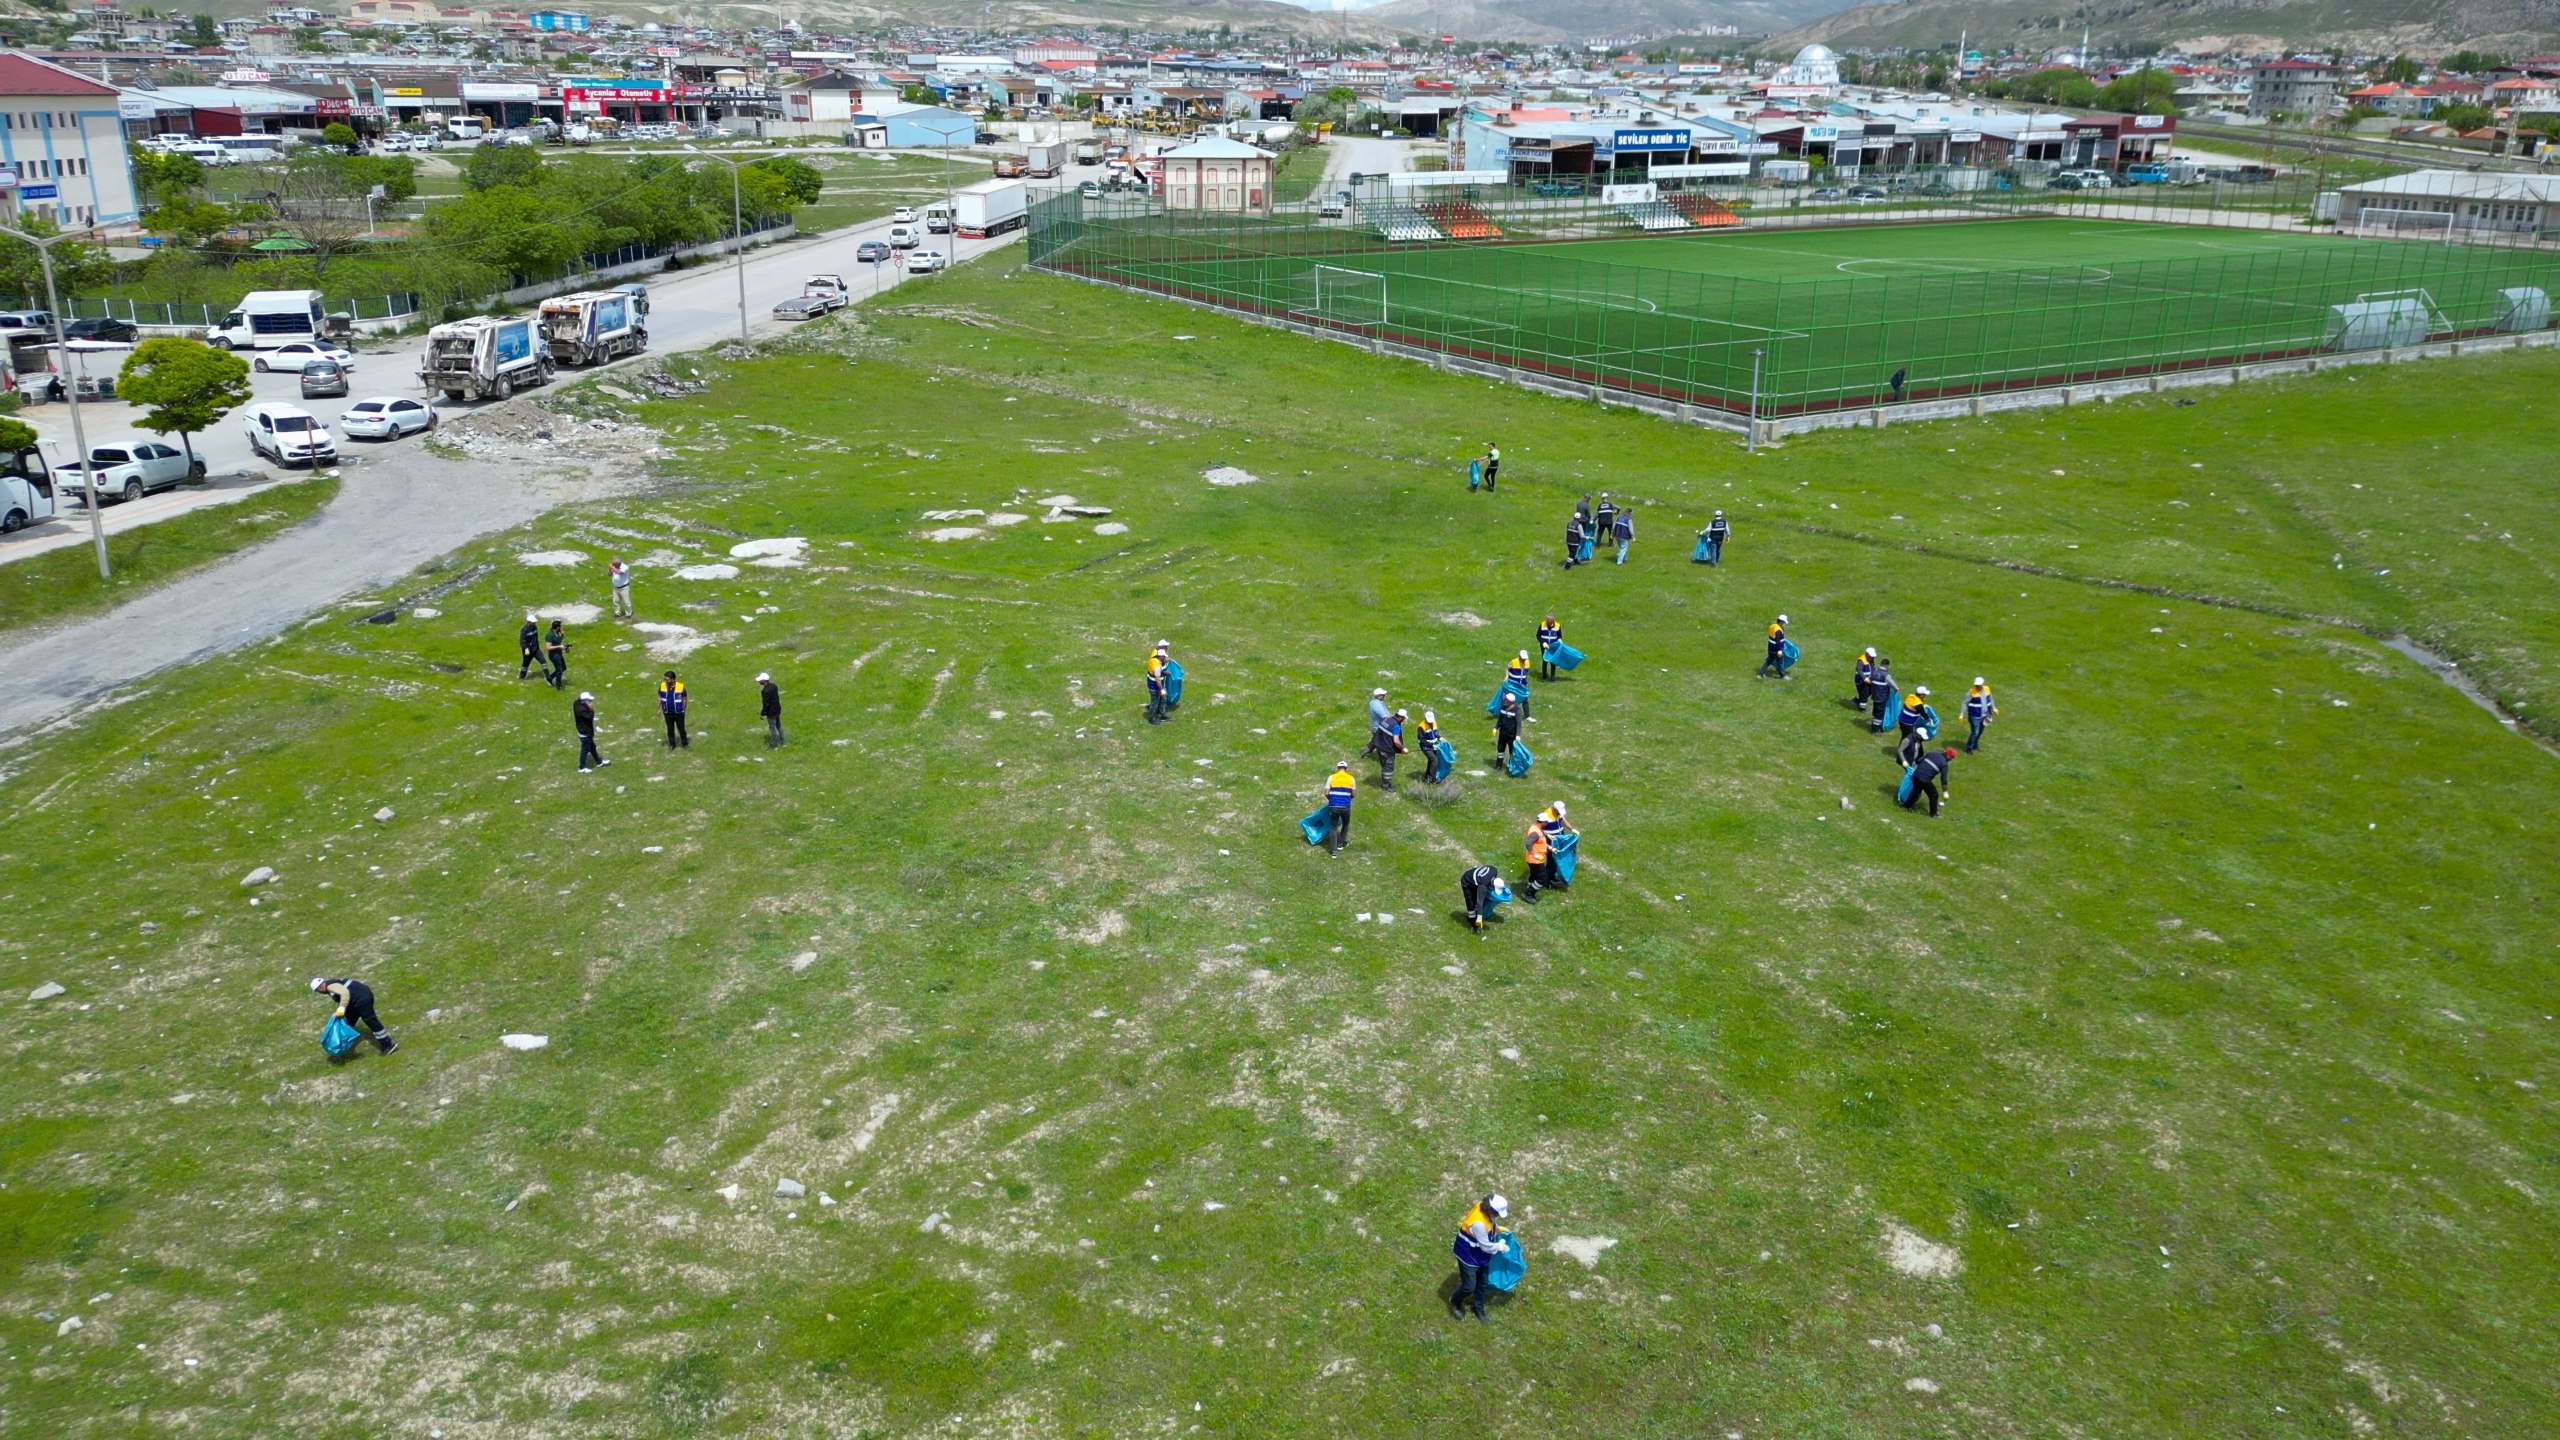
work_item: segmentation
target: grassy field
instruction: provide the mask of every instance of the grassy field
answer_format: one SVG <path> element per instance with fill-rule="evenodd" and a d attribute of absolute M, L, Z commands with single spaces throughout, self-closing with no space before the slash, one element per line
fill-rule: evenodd
<path fill-rule="evenodd" d="M 2423 295 L 2438 332 L 2492 329 L 2511 307 L 2500 292 L 2518 285 L 2560 288 L 2560 267 L 2545 253 L 2167 224 L 2040 218 L 1657 236 L 1541 244 L 1412 246 L 1340 253 L 1169 258 L 1142 233 L 1097 236 L 1065 254 L 1064 263 L 1154 289 L 1309 317 L 1329 325 L 1740 410 L 1753 392 L 1755 351 L 1764 414 L 1882 402 L 1888 377 L 1903 370 L 1913 399 L 2314 351 L 2325 345 L 2333 305 L 2378 295 Z"/>
<path fill-rule="evenodd" d="M 339 481 L 333 476 L 315 475 L 282 483 L 233 503 L 207 506 L 147 525 L 108 535 L 110 579 L 100 579 L 91 545 L 61 548 L 0 565 L 0 632 L 69 619 L 107 609 L 188 572 L 227 557 L 313 515 L 336 495 Z M 88 517 L 74 507 L 63 512 L 71 522 L 86 527 Z"/>
<path fill-rule="evenodd" d="M 1272 185 L 1272 201 L 1277 204 L 1297 204 L 1311 199 L 1324 174 L 1329 153 L 1322 145 L 1307 145 L 1283 149 L 1274 171 Z"/>
<path fill-rule="evenodd" d="M 2560 679 L 2545 434 L 2520 423 L 2560 375 L 2544 352 L 1990 421 L 1820 436 L 1747 458 L 1721 436 L 1461 378 L 995 264 L 726 364 L 708 393 L 631 412 L 667 430 L 672 484 L 658 496 L 560 512 L 450 560 L 496 567 L 391 628 L 329 621 L 185 673 L 22 754 L 1 866 L 0 981 L 70 987 L 0 1020 L 0 1430 L 52 1436 L 1411 1434 L 1820 1437 L 2540 1435 L 2560 1424 L 2548 1241 L 2560 1156 L 2548 974 L 2560 764 L 2373 638 L 2413 630 L 2535 715 Z M 1973 673 L 1992 677 L 2004 714 L 1938 820 L 1891 807 L 1892 763 L 1844 705 L 1849 660 L 1868 643 L 1949 708 Z M 1331 861 L 1296 837 L 1373 684 L 1451 724 L 1462 774 L 1441 792 L 1363 790 L 1351 850 Z M 575 625 L 571 683 L 599 696 L 607 769 L 576 775 L 564 697 L 512 673 L 514 616 L 603 596 L 524 555 L 563 548 L 638 558 L 640 619 L 686 632 Z M 1561 797 L 1587 835 L 1580 883 L 1475 939 L 1449 919 L 1463 863 L 1516 864 L 1521 826 Z M 1446 1317 L 1449 1227 L 1488 1188 L 1512 1195 L 1530 1277 L 1486 1328 Z M 1537 695 L 1530 779 L 1487 776 L 1479 705 L 1548 610 L 1591 661 Z M 404 1048 L 330 1066 L 303 976 L 369 978 Z M 1553 564 L 1571 497 L 1605 487 L 1639 505 L 1628 566 Z M 658 747 L 649 678 L 688 646 L 695 744 Z M 1166 637 L 1190 673 L 1172 725 L 1141 723 L 1138 661 Z M 1806 657 L 1793 681 L 1754 681 L 1759 626 L 1786 610 Z M 1689 536 L 1715 506 L 1737 521 L 1725 568 L 1689 565 Z M 763 750 L 750 677 L 783 685 L 793 744 Z M 1467 494 L 1463 457 L 1504 444 L 1500 494 Z M 803 565 L 754 567 L 733 545 L 799 537 Z M 1058 494 L 1113 513 L 1046 520 Z"/>

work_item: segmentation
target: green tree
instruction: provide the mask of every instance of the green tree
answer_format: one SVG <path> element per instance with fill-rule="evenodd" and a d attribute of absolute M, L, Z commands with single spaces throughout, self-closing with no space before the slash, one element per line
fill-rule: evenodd
<path fill-rule="evenodd" d="M 2487 106 L 2468 102 L 2456 102 L 2437 107 L 2432 118 L 2459 132 L 2468 132 L 2486 127 L 2494 122 L 2494 114 Z"/>
<path fill-rule="evenodd" d="M 2379 83 L 2400 84 L 2404 85 L 2414 83 L 2419 79 L 2420 69 L 2416 61 L 2405 55 L 2395 55 L 2376 68 L 2375 78 Z"/>
<path fill-rule="evenodd" d="M 482 145 L 472 152 L 464 166 L 463 181 L 471 191 L 483 192 L 499 186 L 530 187 L 537 183 L 543 167 L 542 157 L 532 145 Z"/>
<path fill-rule="evenodd" d="M 131 351 L 120 370 L 118 398 L 147 409 L 136 423 L 153 434 L 178 434 L 192 464 L 192 435 L 209 429 L 234 409 L 252 399 L 247 361 L 191 338 L 164 336 L 144 340 Z"/>
<path fill-rule="evenodd" d="M 53 274 L 57 292 L 65 301 L 79 292 L 108 284 L 114 276 L 113 262 L 101 247 L 81 240 L 67 240 L 51 246 Z M 0 237 L 0 293 L 40 298 L 45 292 L 42 266 L 35 247 L 8 237 Z M 23 213 L 13 227 L 38 236 L 59 234 L 59 227 L 42 213 Z"/>
<path fill-rule="evenodd" d="M 2075 68 L 2058 66 L 2032 72 L 2017 78 L 2009 88 L 2015 98 L 2031 103 L 2086 108 L 2096 105 L 2098 89 L 2085 74 Z"/>
<path fill-rule="evenodd" d="M 322 128 L 321 143 L 344 153 L 354 153 L 359 145 L 359 139 L 352 127 L 342 122 L 332 122 Z"/>
<path fill-rule="evenodd" d="M 2175 77 L 2163 69 L 2141 69 L 2127 72 L 2097 91 L 2095 103 L 2100 109 L 2137 114 L 2166 114 L 2175 112 L 2174 96 L 2177 86 Z"/>
<path fill-rule="evenodd" d="M 196 48 L 208 48 L 220 44 L 220 32 L 215 18 L 207 14 L 199 13 L 192 17 L 191 39 Z"/>
<path fill-rule="evenodd" d="M 147 232 L 192 248 L 200 248 L 217 239 L 241 218 L 229 207 L 197 197 L 179 195 L 144 213 L 142 222 Z"/>
<path fill-rule="evenodd" d="M 942 96 L 930 87 L 922 84 L 913 84 L 905 87 L 901 92 L 901 97 L 906 103 L 939 106 L 942 102 Z"/>
<path fill-rule="evenodd" d="M 789 156 L 778 156 L 754 162 L 746 169 L 764 171 L 779 179 L 786 195 L 796 207 L 815 204 L 822 194 L 824 181 L 823 173 L 805 162 Z"/>
<path fill-rule="evenodd" d="M 178 197 L 190 194 L 202 188 L 207 175 L 202 164 L 190 156 L 166 153 L 128 146 L 129 169 L 136 191 L 148 201 L 165 204 Z"/>
<path fill-rule="evenodd" d="M 2443 57 L 2437 68 L 2440 72 L 2464 75 L 2476 75 L 2496 70 L 2503 66 L 2504 58 L 2496 54 L 2465 49 Z"/>

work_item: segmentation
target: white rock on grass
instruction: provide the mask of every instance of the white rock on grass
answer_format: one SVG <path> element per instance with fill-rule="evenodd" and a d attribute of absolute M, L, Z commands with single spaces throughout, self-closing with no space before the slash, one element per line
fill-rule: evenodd
<path fill-rule="evenodd" d="M 570 625 L 584 625 L 595 621 L 603 614 L 599 606 L 578 602 L 566 602 L 536 608 L 533 613 L 542 620 L 558 619 Z"/>
<path fill-rule="evenodd" d="M 674 572 L 675 578 L 696 581 L 734 579 L 741 573 L 737 566 L 720 563 L 685 565 Z"/>
<path fill-rule="evenodd" d="M 741 1189 L 739 1185 L 733 1183 L 717 1188 L 713 1193 L 726 1201 L 734 1203 L 740 1197 Z"/>
<path fill-rule="evenodd" d="M 1908 1392 L 1919 1394 L 1937 1394 L 1940 1387 L 1932 1380 L 1925 1377 L 1911 1377 L 1904 1382 L 1904 1389 Z"/>
<path fill-rule="evenodd" d="M 798 558 L 805 553 L 808 543 L 806 538 L 791 536 L 746 541 L 731 547 L 728 554 L 735 559 L 782 558 Z"/>
<path fill-rule="evenodd" d="M 947 526 L 926 532 L 925 538 L 934 543 L 945 543 L 976 538 L 984 534 L 982 529 L 972 526 Z"/>
<path fill-rule="evenodd" d="M 646 652 L 652 660 L 664 663 L 678 662 L 719 637 L 704 634 L 688 626 L 655 622 L 638 622 L 632 628 L 652 636 Z"/>
<path fill-rule="evenodd" d="M 1916 1278 L 1950 1278 L 1962 1270 L 1961 1254 L 1951 1247 L 1934 1242 L 1895 1221 L 1887 1220 L 1884 1225 L 1884 1245 L 1888 1262 L 1897 1273 Z"/>
<path fill-rule="evenodd" d="M 374 812 L 373 819 L 378 823 L 388 823 L 395 818 L 395 812 L 392 807 L 384 806 Z"/>
<path fill-rule="evenodd" d="M 1587 1269 L 1595 1268 L 1602 1253 L 1618 1244 L 1615 1238 L 1602 1236 L 1558 1236 L 1550 1244 L 1554 1251 L 1577 1261 Z"/>
<path fill-rule="evenodd" d="M 278 878 L 276 872 L 272 867 L 262 865 L 254 868 L 243 877 L 239 884 L 244 887 L 254 887 L 271 883 Z"/>
<path fill-rule="evenodd" d="M 804 1184 L 794 1179 L 784 1178 L 777 1181 L 775 1188 L 775 1197 L 779 1199 L 799 1199 L 807 1194 Z"/>
<path fill-rule="evenodd" d="M 66 993 L 66 987 L 57 982 L 47 981 L 33 988 L 29 994 L 29 1001 L 43 1001 Z"/>
<path fill-rule="evenodd" d="M 995 512 L 984 517 L 984 525 L 993 528 L 1009 527 L 1025 522 L 1029 517 L 1025 514 L 1013 512 Z"/>
<path fill-rule="evenodd" d="M 61 1321 L 57 1328 L 57 1337 L 64 1337 L 84 1328 L 86 1324 L 80 1316 L 72 1316 Z"/>
<path fill-rule="evenodd" d="M 589 558 L 586 552 L 572 549 L 561 549 L 519 553 L 516 557 L 520 563 L 540 567 L 561 568 L 584 564 Z"/>
<path fill-rule="evenodd" d="M 785 555 L 775 555 L 754 559 L 748 562 L 751 566 L 772 570 L 804 568 L 807 562 L 797 556 Z"/>
<path fill-rule="evenodd" d="M 974 508 L 965 509 L 941 509 L 922 512 L 922 518 L 932 521 L 957 521 L 977 518 L 986 514 L 985 510 Z"/>
<path fill-rule="evenodd" d="M 1077 497 L 1070 494 L 1060 494 L 1044 498 L 1036 502 L 1040 505 L 1053 508 L 1063 507 L 1078 504 Z"/>
<path fill-rule="evenodd" d="M 500 1036 L 500 1043 L 506 1048 L 517 1051 L 531 1051 L 546 1048 L 549 1042 L 547 1035 L 523 1033 L 508 1033 Z"/>
<path fill-rule="evenodd" d="M 1230 487 L 1258 483 L 1259 477 L 1237 467 L 1223 465 L 1211 468 L 1204 473 L 1204 477 L 1212 486 Z"/>
<path fill-rule="evenodd" d="M 1114 536 L 1127 533 L 1129 529 L 1128 525 L 1118 522 L 1105 522 L 1094 527 L 1094 533 L 1099 536 Z"/>
<path fill-rule="evenodd" d="M 794 956 L 788 963 L 791 970 L 796 973 L 807 970 L 819 958 L 817 951 L 804 951 Z"/>
<path fill-rule="evenodd" d="M 419 606 L 413 608 L 409 613 L 415 619 L 430 619 L 439 617 L 442 613 L 440 609 L 427 606 Z"/>

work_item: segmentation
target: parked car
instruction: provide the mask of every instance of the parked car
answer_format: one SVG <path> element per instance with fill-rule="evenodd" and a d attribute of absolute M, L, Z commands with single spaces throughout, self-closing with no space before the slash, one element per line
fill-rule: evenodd
<path fill-rule="evenodd" d="M 23 329 L 49 331 L 53 328 L 53 319 L 50 312 L 38 310 L 21 311 L 0 311 L 0 330 L 11 329 Z"/>
<path fill-rule="evenodd" d="M 1858 185 L 1848 188 L 1847 198 L 1853 202 L 1870 203 L 1887 200 L 1887 194 L 1883 189 L 1870 185 Z"/>
<path fill-rule="evenodd" d="M 65 339 L 85 339 L 98 341 L 132 343 L 139 340 L 139 328 L 130 321 L 107 318 L 87 318 L 68 322 L 64 328 Z"/>
<path fill-rule="evenodd" d="M 1836 187 L 1818 187 L 1807 193 L 1807 200 L 1821 202 L 1835 202 L 1846 199 L 1846 192 Z"/>
<path fill-rule="evenodd" d="M 241 426 L 254 452 L 281 465 L 334 463 L 337 457 L 334 440 L 325 426 L 308 412 L 289 404 L 265 403 L 249 407 L 243 414 Z"/>
<path fill-rule="evenodd" d="M 1102 192 L 1101 187 L 1096 181 L 1088 180 L 1083 182 L 1077 187 L 1080 198 L 1087 200 L 1097 200 L 1101 198 Z"/>
<path fill-rule="evenodd" d="M 142 440 L 94 445 L 87 466 L 65 465 L 57 476 L 58 492 L 67 498 L 85 499 L 89 482 L 88 473 L 94 471 L 96 490 L 102 502 L 109 500 L 136 501 L 151 492 L 174 487 L 203 472 L 203 461 L 190 462 L 183 451 L 159 442 Z"/>
<path fill-rule="evenodd" d="M 817 318 L 843 306 L 846 302 L 842 295 L 830 292 L 789 297 L 774 306 L 772 312 L 775 318 L 787 320 L 807 320 Z"/>
<path fill-rule="evenodd" d="M 346 368 L 333 361 L 318 358 L 305 365 L 300 374 L 300 394 L 302 398 L 344 397 L 350 394 L 349 374 Z"/>
<path fill-rule="evenodd" d="M 353 353 L 325 342 L 309 341 L 296 341 L 259 353 L 252 362 L 252 369 L 259 372 L 283 372 L 304 370 L 316 362 L 327 361 L 350 373 L 355 368 Z"/>
<path fill-rule="evenodd" d="M 938 250 L 927 248 L 912 250 L 907 258 L 906 267 L 909 274 L 929 274 L 943 270 L 947 265 L 947 258 Z"/>
<path fill-rule="evenodd" d="M 435 412 L 422 400 L 400 397 L 382 397 L 358 401 L 339 416 L 340 428 L 351 438 L 395 439 L 407 434 L 436 430 L 438 422 Z"/>
<path fill-rule="evenodd" d="M 887 261 L 894 257 L 890 246 L 880 241 L 868 240 L 858 243 L 856 257 L 858 262 L 874 264 Z"/>
<path fill-rule="evenodd" d="M 1323 200 L 1319 209 L 1320 218 L 1339 218 L 1344 216 L 1352 202 L 1352 195 L 1346 190 L 1337 190 Z"/>
<path fill-rule="evenodd" d="M 901 205 L 894 208 L 891 217 L 892 222 L 898 224 L 911 224 L 917 220 L 917 214 L 911 206 Z"/>
<path fill-rule="evenodd" d="M 931 209 L 926 212 L 923 222 L 928 233 L 937 234 L 951 233 L 953 226 L 953 221 L 949 213 L 938 209 Z M 1088 182 L 1088 189 L 1092 188 Z"/>
<path fill-rule="evenodd" d="M 888 233 L 888 245 L 893 249 L 909 249 L 919 245 L 921 238 L 920 232 L 913 226 L 908 224 L 893 224 Z"/>

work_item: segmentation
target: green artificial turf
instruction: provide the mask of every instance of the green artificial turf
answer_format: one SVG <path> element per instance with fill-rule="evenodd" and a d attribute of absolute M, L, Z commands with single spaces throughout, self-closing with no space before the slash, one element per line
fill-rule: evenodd
<path fill-rule="evenodd" d="M 199 567 L 221 560 L 313 515 L 337 494 L 339 482 L 334 475 L 315 475 L 288 481 L 232 502 L 209 505 L 153 523 L 112 533 L 107 537 L 110 577 L 100 578 L 93 545 L 65 546 L 0 565 L 0 631 L 61 621 L 104 610 Z M 88 522 L 84 511 L 66 506 L 59 518 L 85 529 Z"/>
<path fill-rule="evenodd" d="M 2560 374 L 2540 352 L 1991 420 L 1810 437 L 1748 457 L 1723 438 L 984 263 L 724 366 L 708 393 L 630 412 L 666 432 L 667 489 L 553 514 L 451 559 L 496 566 L 393 627 L 328 622 L 185 672 L 13 757 L 20 802 L 0 851 L 0 982 L 69 986 L 0 1020 L 0 1428 L 49 1435 L 1095 1434 L 1669 1436 L 2541 1434 L 2556 1425 L 2548 1198 L 2560 1178 L 2548 976 L 2560 763 L 2373 638 L 2412 629 L 2534 710 L 2554 684 L 2545 435 L 2514 421 Z M 1991 676 L 2004 713 L 1937 820 L 1892 808 L 1893 763 L 1844 705 L 1851 656 L 1870 643 L 1950 713 L 1971 674 Z M 1362 790 L 1350 850 L 1331 861 L 1296 834 L 1376 685 L 1449 725 L 1462 773 L 1441 792 Z M 597 694 L 607 769 L 575 774 L 566 696 L 513 675 L 521 608 L 597 598 L 525 552 L 637 558 L 641 621 L 574 626 L 570 685 Z M 1474 938 L 1451 919 L 1462 865 L 1517 862 L 1528 817 L 1561 797 L 1586 834 L 1576 886 Z M 1450 1229 L 1468 1200 L 1511 1195 L 1529 1277 L 1484 1328 L 1446 1316 Z M 1536 695 L 1529 779 L 1487 774 L 1483 700 L 1547 611 L 1590 660 Z M 330 1066 L 305 975 L 368 977 L 405 1046 Z M 1606 488 L 1638 505 L 1629 564 L 1556 567 L 1572 497 Z M 1189 672 L 1171 725 L 1140 719 L 1141 660 L 1162 637 Z M 670 662 L 692 682 L 692 746 L 663 750 L 648 687 Z M 1762 623 L 1785 610 L 1805 652 L 1794 680 L 1753 680 Z M 793 743 L 765 751 L 751 680 L 782 684 Z M 1686 559 L 1711 507 L 1736 519 L 1724 568 Z M 1464 458 L 1503 444 L 1499 493 L 1468 494 Z M 800 566 L 755 567 L 736 545 L 804 539 Z"/>
<path fill-rule="evenodd" d="M 1108 223 L 1042 259 L 1054 268 L 1580 380 L 1742 410 L 1757 396 L 1762 415 L 1884 403 L 1891 375 L 1904 373 L 1904 399 L 1934 398 L 2315 353 L 2329 345 L 2335 305 L 2407 296 L 2438 336 L 2498 330 L 2514 306 L 2504 291 L 2560 288 L 2560 263 L 2542 251 L 2061 217 L 1739 231 L 1526 244 L 1388 245 L 1344 232 L 1345 249 L 1324 253 L 1256 253 L 1256 232 L 1237 228 L 1227 249 L 1195 256 L 1181 250 L 1188 236 Z"/>

